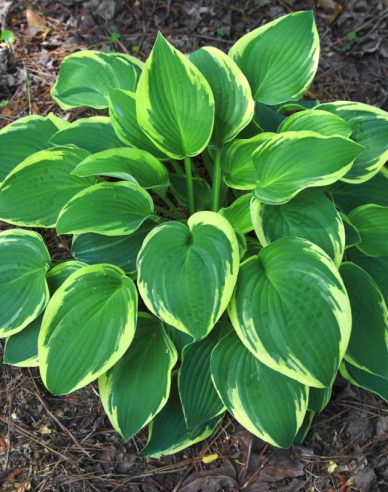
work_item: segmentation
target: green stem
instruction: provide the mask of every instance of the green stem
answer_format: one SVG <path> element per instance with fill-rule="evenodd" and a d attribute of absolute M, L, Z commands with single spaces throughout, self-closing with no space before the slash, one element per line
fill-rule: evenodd
<path fill-rule="evenodd" d="M 182 215 L 181 214 L 172 201 L 165 195 L 159 195 L 165 203 L 169 206 L 176 216 L 175 218 L 179 219 L 178 220 L 182 219 Z"/>
<path fill-rule="evenodd" d="M 193 215 L 195 211 L 194 204 L 193 180 L 191 170 L 191 161 L 190 157 L 186 156 L 185 157 L 185 167 L 187 182 L 187 188 L 189 204 L 189 211 L 190 215 Z"/>
<path fill-rule="evenodd" d="M 177 174 L 184 174 L 184 172 L 181 167 L 178 161 L 174 159 L 169 160 L 174 168 L 174 169 Z"/>
<path fill-rule="evenodd" d="M 165 208 L 154 204 L 154 209 L 159 212 L 173 219 L 177 219 L 177 218 L 174 213 L 170 211 Z M 164 218 L 160 217 L 161 220 L 164 220 L 162 219 Z M 178 218 L 182 218 L 181 216 Z"/>
<path fill-rule="evenodd" d="M 221 152 L 216 150 L 214 157 L 214 164 L 213 181 L 212 196 L 211 211 L 217 212 L 219 208 L 219 201 L 221 181 L 221 177 L 222 173 L 221 171 L 220 156 Z"/>

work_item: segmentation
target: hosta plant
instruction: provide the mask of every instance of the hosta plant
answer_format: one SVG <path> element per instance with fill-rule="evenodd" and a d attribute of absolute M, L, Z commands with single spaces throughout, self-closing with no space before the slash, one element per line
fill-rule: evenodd
<path fill-rule="evenodd" d="M 103 406 L 114 428 L 128 439 L 149 423 L 149 442 L 141 453 L 154 457 L 175 452 L 210 435 L 227 411 L 253 433 L 276 446 L 287 447 L 304 439 L 313 415 L 326 407 L 338 371 L 351 382 L 388 400 L 388 174 L 384 166 L 388 153 L 388 113 L 365 104 L 345 101 L 323 103 L 303 98 L 316 72 L 319 56 L 318 36 L 311 11 L 291 14 L 250 32 L 238 40 L 227 55 L 213 47 L 204 47 L 185 57 L 160 34 L 146 63 L 126 55 L 84 51 L 65 57 L 51 95 L 64 110 L 84 106 L 106 111 L 69 123 L 56 116 L 29 116 L 11 124 L 0 132 L 0 219 L 10 225 L 0 235 L 0 336 L 6 337 L 4 363 L 38 367 L 47 390 L 57 395 L 72 392 L 97 379 Z M 67 261 L 53 263 L 40 233 L 48 228 L 61 237 L 61 244 L 71 244 Z"/>

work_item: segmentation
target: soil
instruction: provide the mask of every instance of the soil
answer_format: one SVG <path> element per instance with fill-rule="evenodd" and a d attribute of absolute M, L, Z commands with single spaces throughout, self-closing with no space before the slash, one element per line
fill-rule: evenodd
<path fill-rule="evenodd" d="M 70 395 L 55 397 L 45 390 L 37 369 L 23 369 L 5 365 L 0 368 L 0 489 L 6 491 L 83 491 L 178 492 L 261 491 L 388 492 L 388 403 L 338 377 L 330 404 L 320 415 L 316 415 L 303 446 L 293 446 L 288 450 L 280 450 L 266 444 L 241 427 L 227 416 L 212 437 L 179 453 L 157 460 L 138 457 L 147 440 L 147 430 L 142 430 L 126 444 L 112 428 L 102 408 L 96 383 Z M 63 112 L 50 97 L 49 92 L 64 56 L 81 49 L 115 50 L 128 53 L 146 60 L 159 29 L 175 47 L 186 53 L 204 45 L 214 46 L 226 51 L 239 38 L 247 32 L 285 14 L 299 10 L 314 10 L 321 41 L 321 57 L 318 72 L 307 96 L 321 101 L 350 100 L 363 102 L 388 110 L 388 0 L 353 1 L 337 0 L 203 0 L 199 1 L 143 0 L 63 0 L 55 2 L 45 0 L 3 1 L 0 5 L 0 20 L 3 29 L 12 30 L 16 40 L 15 44 L 0 43 L 0 128 L 23 116 L 30 114 L 47 115 L 50 111 L 71 121 L 93 113 L 86 108 Z M 45 238 L 54 259 L 60 259 L 63 250 L 53 231 L 45 231 Z M 4 346 L 0 340 L 0 358 Z"/>

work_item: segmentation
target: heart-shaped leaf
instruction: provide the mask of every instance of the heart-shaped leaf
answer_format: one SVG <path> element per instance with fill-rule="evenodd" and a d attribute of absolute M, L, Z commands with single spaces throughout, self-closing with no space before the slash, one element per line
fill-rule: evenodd
<path fill-rule="evenodd" d="M 199 339 L 206 337 L 226 308 L 231 296 L 237 277 L 239 261 L 239 252 L 237 240 L 232 227 L 222 216 L 213 212 L 198 212 L 189 218 L 187 226 L 178 222 L 169 222 L 156 227 L 146 238 L 138 257 L 138 286 L 140 294 L 148 308 L 165 322 Z"/>

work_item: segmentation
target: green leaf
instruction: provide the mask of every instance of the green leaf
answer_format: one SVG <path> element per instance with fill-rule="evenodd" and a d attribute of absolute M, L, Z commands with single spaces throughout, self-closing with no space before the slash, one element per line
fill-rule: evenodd
<path fill-rule="evenodd" d="M 175 453 L 209 437 L 222 419 L 223 415 L 215 417 L 207 422 L 191 429 L 187 429 L 178 390 L 177 379 L 177 372 L 172 374 L 171 383 L 171 388 L 168 400 L 162 411 L 157 414 L 151 422 L 150 426 L 148 443 L 142 451 L 140 455 L 158 459 L 163 455 L 169 455 Z"/>
<path fill-rule="evenodd" d="M 155 222 L 147 220 L 141 224 L 139 228 L 134 232 L 128 235 L 122 236 L 108 236 L 92 233 L 80 234 L 73 237 L 71 252 L 75 258 L 90 265 L 92 264 L 107 263 L 112 264 L 120 268 L 126 273 L 131 274 L 136 271 L 136 259 L 145 238 L 150 231 L 155 227 Z"/>
<path fill-rule="evenodd" d="M 207 81 L 197 68 L 182 54 L 168 43 L 159 32 L 153 49 L 146 63 L 139 81 L 136 97 L 142 103 L 137 105 L 137 118 L 140 126 L 157 147 L 171 157 L 177 159 L 182 159 L 186 156 L 194 156 L 202 152 L 209 142 L 212 133 L 214 121 L 214 99 L 213 94 Z"/>
<path fill-rule="evenodd" d="M 233 139 L 252 119 L 254 110 L 254 103 L 249 84 L 246 78 L 234 61 L 220 50 L 213 47 L 204 47 L 189 55 L 189 60 L 197 67 L 207 80 L 214 95 L 215 105 L 215 116 L 213 132 L 209 145 L 212 147 L 221 148 L 227 142 Z"/>
<path fill-rule="evenodd" d="M 60 213 L 56 227 L 58 234 L 70 233 L 75 234 L 93 232 L 108 236 L 117 236 L 130 234 L 137 230 L 145 220 L 157 218 L 153 212 L 153 203 L 149 194 L 136 183 L 126 182 L 109 183 L 101 182 L 79 193 L 70 200 Z"/>
<path fill-rule="evenodd" d="M 88 384 L 112 367 L 125 353 L 131 342 L 135 331 L 137 311 L 137 291 L 132 281 L 126 277 L 123 271 L 111 265 L 103 264 L 84 267 L 73 273 L 54 294 L 47 307 L 38 341 L 38 351 L 41 376 L 46 387 L 54 394 L 63 394 L 71 392 Z"/>
<path fill-rule="evenodd" d="M 186 333 L 181 331 L 177 329 L 172 326 L 162 322 L 164 328 L 169 337 L 172 341 L 178 353 L 178 356 L 181 361 L 182 357 L 182 352 L 185 346 L 195 341 L 195 339 L 191 336 Z"/>
<path fill-rule="evenodd" d="M 70 275 L 83 267 L 87 266 L 87 264 L 80 261 L 66 261 L 56 265 L 46 274 L 46 278 L 48 285 L 50 296 L 52 296 Z"/>
<path fill-rule="evenodd" d="M 301 445 L 306 437 L 307 434 L 310 429 L 315 412 L 311 411 L 307 411 L 304 418 L 303 422 L 296 435 L 293 441 L 293 444 Z"/>
<path fill-rule="evenodd" d="M 357 102 L 339 102 L 327 103 L 317 106 L 317 109 L 327 111 L 337 115 L 343 119 L 350 125 L 352 132 L 351 138 L 356 142 L 365 148 L 365 152 L 357 158 L 353 166 L 341 179 L 350 183 L 362 183 L 373 177 L 383 166 L 388 158 L 388 141 L 386 137 L 388 132 L 388 113 L 378 108 L 365 104 Z"/>
<path fill-rule="evenodd" d="M 349 214 L 354 208 L 372 203 L 377 205 L 388 206 L 388 170 L 383 168 L 368 181 L 357 184 L 350 184 L 342 181 L 338 181 L 329 186 L 327 190 L 332 196 L 335 203 L 345 214 Z"/>
<path fill-rule="evenodd" d="M 255 108 L 253 120 L 262 130 L 264 132 L 272 132 L 277 133 L 279 126 L 284 121 L 286 117 L 280 114 L 273 109 L 273 107 L 268 106 L 265 104 L 255 100 Z"/>
<path fill-rule="evenodd" d="M 336 136 L 350 137 L 352 131 L 348 123 L 337 115 L 324 111 L 311 109 L 295 113 L 282 122 L 278 130 L 278 133 L 290 131 L 312 131 L 325 136 Z"/>
<path fill-rule="evenodd" d="M 9 364 L 20 367 L 36 367 L 39 365 L 38 356 L 38 338 L 44 312 L 42 313 L 26 327 L 20 331 L 8 337 L 6 340 L 4 351 L 4 355 L 3 364 Z"/>
<path fill-rule="evenodd" d="M 347 216 L 341 212 L 339 212 L 343 222 L 345 231 L 345 249 L 346 249 L 357 244 L 361 242 L 361 238 L 359 233 L 357 229 Z"/>
<path fill-rule="evenodd" d="M 368 205 L 361 206 L 351 211 L 349 218 L 357 229 L 361 237 L 361 243 L 357 244 L 357 248 L 361 250 L 365 254 L 371 256 L 379 256 L 388 255 L 388 207 L 383 207 L 378 205 L 370 204 Z"/>
<path fill-rule="evenodd" d="M 42 239 L 36 232 L 16 229 L 12 229 L 1 232 L 0 237 L 0 337 L 8 336 L 20 331 L 36 319 L 46 306 L 49 298 L 49 292 L 45 276 L 50 264 L 50 257 Z"/>
<path fill-rule="evenodd" d="M 277 205 L 287 202 L 301 190 L 308 187 L 328 185 L 338 180 L 350 169 L 354 160 L 363 150 L 361 146 L 343 137 L 336 136 L 328 137 L 322 136 L 314 132 L 303 131 L 299 132 L 287 132 L 274 136 L 263 144 L 253 153 L 252 157 L 259 179 L 256 188 L 252 193 L 258 200 L 268 204 Z"/>
<path fill-rule="evenodd" d="M 345 355 L 345 359 L 360 368 L 374 374 L 388 379 L 388 311 L 382 293 L 370 275 L 353 263 L 346 262 L 341 265 L 340 272 L 350 299 L 353 320 L 350 341 Z"/>
<path fill-rule="evenodd" d="M 338 268 L 342 260 L 345 244 L 345 233 L 342 220 L 333 203 L 327 198 L 323 192 L 315 188 L 303 190 L 287 203 L 282 205 L 268 205 L 253 198 L 251 202 L 251 215 L 256 234 L 263 247 L 283 237 L 289 236 L 307 239 L 323 249 L 333 261 Z"/>
<path fill-rule="evenodd" d="M 15 43 L 15 37 L 13 31 L 5 29 L 1 30 L 0 41 L 6 41 L 11 44 Z"/>
<path fill-rule="evenodd" d="M 312 411 L 315 413 L 320 413 L 326 406 L 329 402 L 331 397 L 332 391 L 332 386 L 325 388 L 310 388 L 309 395 L 308 406 L 308 410 Z"/>
<path fill-rule="evenodd" d="M 35 227 L 54 227 L 61 209 L 70 199 L 81 191 L 86 189 L 96 182 L 96 178 L 80 178 L 71 174 L 75 167 L 89 154 L 85 150 L 62 147 L 40 151 L 27 158 L 10 173 L 0 187 L 0 215 L 1 219 L 10 223 L 22 226 Z"/>
<path fill-rule="evenodd" d="M 247 233 L 253 231 L 253 226 L 250 214 L 250 203 L 253 196 L 249 193 L 244 195 L 243 195 L 234 201 L 229 207 L 225 208 L 221 208 L 218 213 L 225 217 L 235 229 L 239 229 L 243 233 Z"/>
<path fill-rule="evenodd" d="M 48 140 L 60 129 L 64 127 L 70 123 L 57 117 L 51 113 L 46 117 L 31 115 L 20 119 L 3 128 L 0 132 L 0 181 L 3 181 L 12 170 L 25 159 L 35 153 L 52 147 Z"/>
<path fill-rule="evenodd" d="M 320 248 L 309 241 L 298 238 L 287 237 L 278 240 L 262 249 L 258 256 L 249 258 L 241 265 L 235 290 L 228 309 L 234 327 L 245 346 L 262 362 L 275 370 L 304 384 L 316 387 L 331 386 L 348 344 L 351 328 L 351 313 L 349 300 L 341 278 L 334 264 Z"/>
<path fill-rule="evenodd" d="M 72 123 L 64 129 L 59 131 L 50 139 L 50 143 L 56 146 L 75 146 L 84 149 L 93 154 L 99 152 L 109 149 L 114 149 L 118 147 L 124 147 L 123 143 L 118 139 L 115 133 L 111 122 L 109 118 L 104 116 L 97 116 L 88 118 L 81 118 Z"/>
<path fill-rule="evenodd" d="M 271 133 L 263 133 L 249 139 L 239 140 L 234 141 L 223 148 L 220 159 L 223 173 L 224 181 L 229 187 L 242 190 L 250 190 L 256 187 L 260 180 L 259 176 L 252 160 L 252 153 L 261 145 L 262 145 L 275 135 Z"/>
<path fill-rule="evenodd" d="M 95 51 L 80 51 L 67 56 L 62 62 L 57 80 L 51 90 L 51 94 L 54 100 L 65 110 L 76 107 L 88 106 L 97 109 L 103 109 L 108 107 L 108 91 L 109 87 L 134 91 L 136 85 L 137 77 L 137 72 L 130 62 L 123 57 L 118 57 Z"/>
<path fill-rule="evenodd" d="M 317 69 L 319 58 L 319 39 L 312 11 L 301 11 L 282 17 L 252 31 L 244 36 L 234 44 L 229 53 L 248 79 L 254 99 L 269 104 L 277 104 L 288 100 L 293 101 L 300 99 L 309 87 Z"/>
<path fill-rule="evenodd" d="M 218 342 L 227 332 L 227 328 L 222 329 L 220 321 L 208 336 L 202 340 L 186 345 L 183 350 L 182 357 L 182 364 L 179 370 L 178 379 L 178 386 L 187 428 L 190 429 L 199 425 L 205 423 L 225 410 L 225 408 L 219 397 L 211 379 L 210 364 L 211 355 L 214 348 Z"/>
<path fill-rule="evenodd" d="M 148 152 L 133 148 L 120 148 L 118 149 L 111 149 L 94 154 L 88 157 L 78 165 L 72 174 L 84 177 L 84 176 L 97 175 L 108 176 L 130 181 L 136 181 L 142 188 L 163 192 L 167 187 L 169 183 L 168 173 L 163 165 L 154 157 Z"/>
<path fill-rule="evenodd" d="M 354 247 L 346 251 L 346 256 L 348 260 L 354 263 L 363 269 L 371 276 L 378 286 L 384 298 L 387 305 L 388 305 L 388 255 L 384 256 L 374 257 L 364 255 L 359 249 Z"/>
<path fill-rule="evenodd" d="M 203 210 L 210 204 L 212 191 L 208 183 L 203 178 L 192 178 L 194 194 L 194 207 L 197 212 Z M 189 208 L 189 199 L 187 189 L 187 180 L 186 175 L 178 174 L 171 174 L 169 175 L 171 191 L 179 203 L 181 205 L 188 210 Z"/>
<path fill-rule="evenodd" d="M 222 216 L 213 212 L 197 212 L 189 218 L 187 225 L 177 222 L 171 222 L 159 225 L 146 238 L 138 257 L 138 286 L 140 294 L 148 309 L 169 324 L 197 339 L 205 338 L 226 308 L 231 296 L 237 277 L 239 261 L 239 252 L 237 240 L 232 227 Z"/>
<path fill-rule="evenodd" d="M 137 328 L 133 341 L 121 359 L 105 373 L 100 376 L 98 382 L 102 404 L 113 426 L 123 437 L 127 441 L 151 420 L 165 406 L 170 390 L 171 372 L 177 360 L 177 353 L 172 343 L 166 334 L 160 321 L 149 314 L 139 313 Z"/>
<path fill-rule="evenodd" d="M 136 110 L 136 94 L 132 92 L 111 88 L 109 91 L 109 113 L 114 130 L 120 140 L 126 144 L 148 152 L 157 158 L 162 160 L 168 159 L 165 153 L 158 149 L 154 144 L 147 136 L 140 127 L 137 121 Z"/>
<path fill-rule="evenodd" d="M 239 339 L 236 333 L 232 332 L 221 340 L 213 351 L 211 361 L 211 373 L 216 388 L 225 406 L 235 419 L 249 431 L 267 442 L 279 447 L 288 448 L 291 444 L 299 428 L 302 424 L 307 409 L 308 393 L 308 387 L 273 370 L 262 363 L 247 350 Z M 281 395 L 281 404 L 279 404 L 279 395 Z"/>
<path fill-rule="evenodd" d="M 350 382 L 355 385 L 359 387 L 363 388 L 376 394 L 388 402 L 388 380 L 379 376 L 374 375 L 355 366 L 344 360 L 340 368 L 341 375 Z"/>

